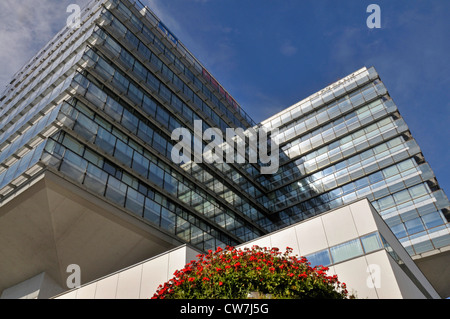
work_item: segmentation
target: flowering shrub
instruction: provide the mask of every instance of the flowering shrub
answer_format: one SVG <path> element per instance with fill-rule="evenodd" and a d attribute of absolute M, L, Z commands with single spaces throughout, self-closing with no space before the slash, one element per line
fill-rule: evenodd
<path fill-rule="evenodd" d="M 289 246 L 283 254 L 276 248 L 271 249 L 254 246 L 250 249 L 246 248 L 241 251 L 229 246 L 224 250 L 219 247 L 216 251 L 210 251 L 206 254 L 197 255 L 198 260 L 189 262 L 182 270 L 176 270 L 173 278 L 159 287 L 152 299 L 245 299 L 254 294 L 268 298 L 325 299 L 342 299 L 353 298 L 348 295 L 345 283 L 340 283 L 336 275 L 330 277 L 326 273 L 328 268 L 320 266 L 312 267 L 305 257 L 299 258 L 291 256 L 292 250 Z"/>

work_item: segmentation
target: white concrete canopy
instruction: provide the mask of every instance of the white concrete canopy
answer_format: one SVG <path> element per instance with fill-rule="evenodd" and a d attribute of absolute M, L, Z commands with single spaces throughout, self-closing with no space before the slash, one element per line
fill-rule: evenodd
<path fill-rule="evenodd" d="M 123 210 L 93 195 L 72 183 L 48 171 L 25 190 L 0 207 L 0 292 L 38 275 L 44 273 L 57 283 L 63 289 L 67 289 L 66 282 L 68 277 L 67 266 L 73 264 L 79 265 L 81 269 L 81 282 L 85 283 L 159 254 L 183 244 Z"/>

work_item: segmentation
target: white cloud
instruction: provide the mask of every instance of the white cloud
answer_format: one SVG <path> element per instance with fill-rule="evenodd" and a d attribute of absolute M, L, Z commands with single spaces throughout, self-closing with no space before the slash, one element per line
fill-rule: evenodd
<path fill-rule="evenodd" d="M 12 76 L 40 50 L 59 30 L 63 28 L 70 13 L 66 12 L 67 6 L 72 3 L 76 3 L 83 7 L 89 1 L 85 0 L 63 0 L 59 1 L 49 0 L 41 0 L 37 1 L 29 0 L 2 0 L 0 3 L 0 41 L 1 45 L 0 56 L 0 93 L 4 89 L 7 84 L 12 80 Z"/>
<path fill-rule="evenodd" d="M 281 53 L 285 56 L 290 57 L 296 54 L 298 50 L 297 47 L 293 46 L 291 42 L 287 40 L 282 45 L 280 49 Z"/>

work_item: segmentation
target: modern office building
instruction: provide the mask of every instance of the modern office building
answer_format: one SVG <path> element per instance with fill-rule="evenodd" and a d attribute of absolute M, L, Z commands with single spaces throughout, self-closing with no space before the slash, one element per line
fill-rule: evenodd
<path fill-rule="evenodd" d="M 77 264 L 83 271 L 83 283 L 89 282 L 186 244 L 203 251 L 226 245 L 237 246 L 362 199 L 368 199 L 441 296 L 450 296 L 450 251 L 449 202 L 374 68 L 363 68 L 258 125 L 149 8 L 136 1 L 126 0 L 94 0 L 83 10 L 80 28 L 64 28 L 28 63 L 14 77 L 0 99 L 0 292 L 45 272 L 45 281 L 64 290 L 68 265 Z M 198 139 L 196 123 L 201 123 L 200 130 L 216 129 L 225 136 L 227 128 L 242 128 L 249 141 L 252 132 L 272 131 L 269 140 L 257 147 L 279 146 L 278 169 L 274 174 L 262 174 L 263 161 L 239 161 L 239 156 L 249 159 L 256 150 L 248 145 L 239 153 L 233 150 L 239 146 L 225 143 L 216 149 L 236 160 L 219 163 L 192 159 L 176 164 L 171 154 L 177 142 L 172 139 L 172 131 L 182 127 L 193 135 L 192 146 L 204 149 L 206 142 Z M 332 255 L 322 255 L 321 263 L 334 264 Z"/>

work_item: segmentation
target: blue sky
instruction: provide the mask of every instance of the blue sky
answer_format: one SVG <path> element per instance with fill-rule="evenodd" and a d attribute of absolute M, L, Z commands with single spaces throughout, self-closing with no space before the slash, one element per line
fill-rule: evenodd
<path fill-rule="evenodd" d="M 172 31 L 234 97 L 255 121 L 259 122 L 364 66 L 376 68 L 435 173 L 442 188 L 450 195 L 450 53 L 450 1 L 446 0 L 370 0 L 205 0 L 142 0 L 143 4 L 148 4 Z M 0 87 L 4 86 L 9 78 L 51 38 L 64 24 L 69 14 L 64 11 L 69 3 L 85 4 L 88 0 L 42 0 L 38 2 L 30 0 L 1 0 L 0 8 Z M 366 24 L 367 6 L 373 2 L 381 7 L 381 29 L 369 29 Z"/>

